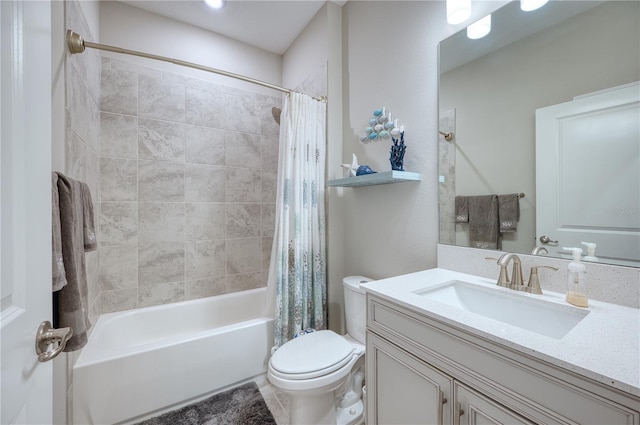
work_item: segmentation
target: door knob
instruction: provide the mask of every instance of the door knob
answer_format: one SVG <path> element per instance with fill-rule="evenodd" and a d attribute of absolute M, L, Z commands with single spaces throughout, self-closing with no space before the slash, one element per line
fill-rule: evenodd
<path fill-rule="evenodd" d="M 542 244 L 557 245 L 559 241 L 555 240 L 555 241 L 550 239 L 548 236 L 542 235 L 539 239 Z"/>
<path fill-rule="evenodd" d="M 54 329 L 49 321 L 45 321 L 40 324 L 37 333 L 35 346 L 39 361 L 44 362 L 48 361 L 56 357 L 65 347 L 67 342 L 71 337 L 73 333 L 71 328 L 67 327 L 64 328 Z M 58 344 L 54 348 L 48 349 L 50 345 L 54 345 L 56 343 Z"/>

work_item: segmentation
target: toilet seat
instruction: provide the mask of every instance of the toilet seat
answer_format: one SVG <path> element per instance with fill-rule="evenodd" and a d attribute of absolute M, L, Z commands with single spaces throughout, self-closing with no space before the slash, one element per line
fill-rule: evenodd
<path fill-rule="evenodd" d="M 340 369 L 352 361 L 355 347 L 343 337 L 330 330 L 323 330 L 310 333 L 292 340 L 284 344 L 274 353 L 269 362 L 270 372 L 277 377 L 288 380 L 303 380 L 315 378 L 327 375 Z"/>

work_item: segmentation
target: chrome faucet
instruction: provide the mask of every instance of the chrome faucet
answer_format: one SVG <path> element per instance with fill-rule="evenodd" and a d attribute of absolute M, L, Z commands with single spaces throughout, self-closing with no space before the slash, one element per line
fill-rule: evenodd
<path fill-rule="evenodd" d="M 538 269 L 541 268 L 549 269 L 557 271 L 558 267 L 548 266 L 532 266 L 529 280 L 526 285 L 523 281 L 522 267 L 520 259 L 515 253 L 506 253 L 496 259 L 492 257 L 487 257 L 484 259 L 497 261 L 497 264 L 501 266 L 499 278 L 496 285 L 519 291 L 523 291 L 535 294 L 542 294 L 538 276 Z M 512 280 L 510 280 L 507 268 L 511 261 L 513 261 L 512 276 Z"/>
<path fill-rule="evenodd" d="M 523 279 L 521 263 L 520 258 L 516 254 L 512 253 L 505 253 L 497 260 L 497 264 L 501 266 L 501 277 L 504 269 L 506 275 L 506 267 L 508 266 L 509 262 L 513 261 L 512 276 L 510 284 L 509 283 L 508 274 L 507 277 L 507 287 L 518 290 L 524 290 L 524 286 Z M 500 285 L 500 277 L 497 285 L 501 286 L 505 285 Z"/>
<path fill-rule="evenodd" d="M 532 266 L 531 269 L 528 283 L 526 289 L 527 292 L 535 294 L 543 294 L 540 284 L 538 276 L 538 268 L 543 268 L 553 270 L 557 272 L 558 268 L 553 266 Z"/>
<path fill-rule="evenodd" d="M 545 247 L 541 246 L 536 246 L 532 251 L 532 255 L 546 255 L 549 253 L 548 251 Z"/>

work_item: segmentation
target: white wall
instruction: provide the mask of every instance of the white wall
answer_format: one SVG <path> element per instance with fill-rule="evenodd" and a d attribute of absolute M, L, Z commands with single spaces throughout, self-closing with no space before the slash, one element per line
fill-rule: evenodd
<path fill-rule="evenodd" d="M 173 58 L 246 76 L 280 86 L 282 79 L 282 60 L 281 56 L 209 31 L 154 14 L 119 2 L 108 1 L 100 3 L 100 43 Z M 231 78 L 191 69 L 185 69 L 176 65 L 126 55 L 127 61 L 170 72 L 180 68 L 181 73 L 197 78 L 208 80 L 234 87 L 244 88 L 273 95 L 275 91 Z M 111 52 L 104 55 L 119 58 L 124 57 Z"/>
<path fill-rule="evenodd" d="M 308 77 L 313 74 L 323 65 L 327 62 L 328 56 L 328 45 L 327 41 L 328 29 L 328 21 L 327 16 L 329 4 L 325 4 L 293 42 L 282 57 L 282 83 L 284 87 L 295 88 Z"/>
<path fill-rule="evenodd" d="M 440 41 L 465 26 L 453 26 L 446 24 L 445 1 L 394 2 L 356 1 L 345 4 L 344 65 L 343 85 L 345 91 L 343 141 L 343 163 L 351 162 L 351 154 L 356 152 L 360 164 L 367 164 L 377 171 L 391 170 L 388 159 L 391 141 L 381 141 L 363 145 L 359 139 L 374 109 L 384 106 L 405 126 L 406 149 L 404 170 L 422 173 L 422 182 L 344 189 L 345 274 L 361 274 L 374 278 L 382 278 L 432 267 L 436 265 L 436 245 L 438 240 L 437 145 L 438 76 L 437 47 Z M 505 3 L 501 2 L 473 2 L 473 15 L 468 24 Z M 329 164 L 330 174 L 340 167 L 338 163 Z"/>
<path fill-rule="evenodd" d="M 357 2 L 346 3 L 346 21 L 344 87 L 348 96 L 345 103 L 343 137 L 343 163 L 351 163 L 351 154 L 356 153 L 360 165 L 368 164 L 375 171 L 391 170 L 388 158 L 391 141 L 385 140 L 364 145 L 359 140 L 375 109 L 384 106 L 405 126 L 406 147 L 404 170 L 423 173 L 424 182 L 344 189 L 345 227 L 345 274 L 359 274 L 377 279 L 424 269 L 435 265 L 438 235 L 437 161 L 437 148 L 435 136 L 437 101 L 436 93 L 438 28 L 444 12 L 444 3 L 428 2 Z M 336 170 L 339 164 L 330 164 L 331 170 Z"/>

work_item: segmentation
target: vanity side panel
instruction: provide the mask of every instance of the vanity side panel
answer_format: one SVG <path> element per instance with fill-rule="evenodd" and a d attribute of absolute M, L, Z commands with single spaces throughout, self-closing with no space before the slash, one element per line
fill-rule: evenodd
<path fill-rule="evenodd" d="M 617 424 L 640 424 L 638 408 L 640 401 L 637 397 L 608 388 L 567 371 L 483 339 L 472 334 L 408 310 L 391 302 L 368 294 L 368 329 L 389 340 L 423 360 L 531 420 L 546 423 Z"/>

